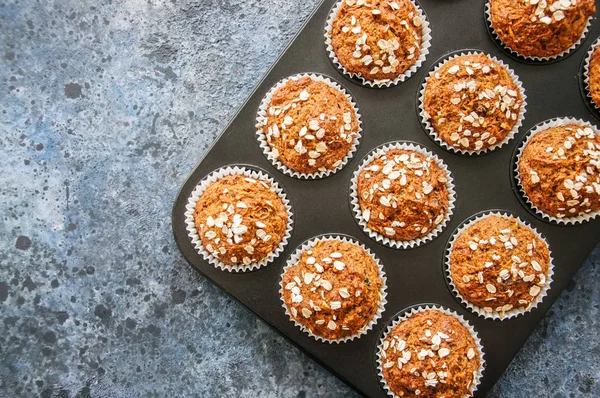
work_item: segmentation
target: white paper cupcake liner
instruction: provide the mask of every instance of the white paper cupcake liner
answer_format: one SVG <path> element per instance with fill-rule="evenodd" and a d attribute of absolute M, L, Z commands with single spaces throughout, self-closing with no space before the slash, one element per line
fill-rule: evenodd
<path fill-rule="evenodd" d="M 422 304 L 424 305 L 415 306 L 408 310 L 404 310 L 399 313 L 385 330 L 379 342 L 377 349 L 377 365 L 378 375 L 387 395 L 396 398 L 404 398 L 397 395 L 392 391 L 383 374 L 383 345 L 385 340 L 395 327 L 402 322 L 407 320 L 415 314 L 431 310 L 437 310 L 447 315 L 455 317 L 469 332 L 475 343 L 480 360 L 480 366 L 477 372 L 474 372 L 473 381 L 469 387 L 470 394 L 462 397 L 470 397 L 475 393 L 480 383 L 485 367 L 485 362 L 483 349 L 481 341 L 473 326 L 458 313 L 450 309 L 440 305 L 430 304 Z"/>
<path fill-rule="evenodd" d="M 293 217 L 291 204 L 281 186 L 274 179 L 264 172 L 248 168 L 244 166 L 227 166 L 216 170 L 212 172 L 201 181 L 192 192 L 188 200 L 186 207 L 185 217 L 186 229 L 193 245 L 196 250 L 204 259 L 217 268 L 225 271 L 236 272 L 240 272 L 249 271 L 263 267 L 269 264 L 281 254 L 288 243 L 293 227 Z M 194 213 L 197 202 L 210 184 L 228 175 L 243 175 L 247 177 L 266 182 L 274 187 L 274 191 L 281 199 L 287 211 L 288 219 L 285 234 L 276 249 L 270 253 L 260 261 L 249 264 L 229 265 L 222 262 L 215 256 L 204 248 L 195 225 L 194 218 Z"/>
<path fill-rule="evenodd" d="M 316 340 L 322 342 L 339 344 L 359 338 L 369 332 L 376 324 L 381 317 L 385 309 L 387 292 L 387 278 L 381 262 L 368 248 L 359 241 L 351 237 L 337 234 L 324 234 L 310 239 L 306 241 L 297 248 L 288 260 L 282 271 L 279 285 L 280 285 L 279 293 L 285 313 L 291 321 L 303 331 Z M 284 294 L 283 277 L 289 268 L 293 267 L 298 263 L 303 252 L 312 248 L 318 243 L 324 241 L 340 241 L 357 245 L 361 247 L 370 255 L 377 265 L 379 278 L 383 282 L 379 290 L 380 299 L 377 311 L 369 322 L 357 333 L 342 338 L 334 339 L 328 339 L 318 335 L 313 334 L 307 327 L 295 320 L 290 313 L 288 308 L 284 300 Z"/>
<path fill-rule="evenodd" d="M 257 113 L 256 134 L 261 148 L 264 154 L 271 163 L 279 170 L 285 174 L 298 179 L 317 179 L 324 178 L 341 170 L 353 157 L 359 145 L 362 131 L 362 120 L 355 101 L 349 93 L 338 83 L 323 75 L 309 73 L 302 73 L 283 79 L 270 89 L 262 100 Z M 349 102 L 354 111 L 358 124 L 357 133 L 350 149 L 338 166 L 334 169 L 307 174 L 308 173 L 301 173 L 286 166 L 274 156 L 263 129 L 267 123 L 268 107 L 276 91 L 285 86 L 290 79 L 297 80 L 304 77 L 309 77 L 314 81 L 319 82 L 323 82 L 342 93 Z"/>
<path fill-rule="evenodd" d="M 494 39 L 499 42 L 504 50 L 516 56 L 527 60 L 540 62 L 556 60 L 565 56 L 578 48 L 587 35 L 591 24 L 592 17 L 588 18 L 586 26 L 579 40 L 566 50 L 556 55 L 547 57 L 527 56 L 520 53 L 507 46 L 496 32 L 492 23 L 491 8 L 489 0 L 486 0 L 485 10 L 486 18 L 491 33 Z"/>
<path fill-rule="evenodd" d="M 429 53 L 432 38 L 430 24 L 425 14 L 422 9 L 416 1 L 410 0 L 422 21 L 422 36 L 420 50 L 421 52 L 415 63 L 403 73 L 393 80 L 369 80 L 358 74 L 349 72 L 340 62 L 333 48 L 332 41 L 332 36 L 333 22 L 338 13 L 341 6 L 344 0 L 340 0 L 333 6 L 326 23 L 324 36 L 325 40 L 326 49 L 330 58 L 336 67 L 345 75 L 353 79 L 357 79 L 365 86 L 382 88 L 383 87 L 390 87 L 403 82 L 412 76 L 421 67 Z"/>
<path fill-rule="evenodd" d="M 447 246 L 445 256 L 445 272 L 448 283 L 452 292 L 459 300 L 462 304 L 472 312 L 483 318 L 497 320 L 504 320 L 513 318 L 531 311 L 539 305 L 547 295 L 553 281 L 554 267 L 552 255 L 549 243 L 534 227 L 517 216 L 507 212 L 489 211 L 485 211 L 466 222 L 454 232 Z M 465 231 L 477 222 L 490 216 L 496 216 L 511 220 L 516 220 L 522 225 L 526 227 L 548 246 L 549 254 L 549 259 L 548 268 L 545 285 L 541 287 L 540 291 L 533 301 L 526 306 L 514 308 L 508 311 L 499 312 L 497 311 L 488 312 L 481 307 L 477 306 L 470 302 L 461 295 L 453 282 L 450 264 L 450 257 L 457 239 Z"/>
<path fill-rule="evenodd" d="M 519 147 L 516 154 L 514 166 L 516 182 L 520 193 L 528 205 L 540 216 L 546 221 L 552 222 L 563 225 L 574 225 L 584 223 L 596 218 L 600 215 L 600 211 L 586 213 L 578 216 L 558 218 L 547 214 L 537 207 L 533 203 L 528 196 L 522 184 L 519 168 L 520 159 L 526 146 L 535 135 L 550 128 L 572 124 L 591 128 L 599 136 L 600 132 L 596 126 L 581 119 L 566 117 L 563 118 L 553 118 L 540 123 L 533 127 L 526 135 Z"/>
<path fill-rule="evenodd" d="M 434 69 L 430 72 L 424 80 L 421 91 L 419 93 L 419 113 L 423 125 L 429 134 L 439 146 L 448 151 L 465 155 L 479 155 L 483 153 L 490 152 L 500 148 L 509 142 L 515 136 L 522 125 L 526 111 L 527 102 L 527 98 L 524 87 L 516 74 L 507 64 L 495 57 L 479 51 L 469 51 L 454 54 L 450 56 L 445 57 L 445 59 L 436 65 Z M 468 150 L 456 148 L 450 145 L 440 137 L 430 122 L 430 117 L 424 108 L 424 97 L 427 86 L 427 82 L 429 78 L 439 71 L 440 68 L 448 62 L 458 57 L 476 54 L 483 54 L 502 67 L 508 73 L 520 92 L 523 102 L 519 112 L 517 120 L 511 131 L 507 135 L 505 139 L 487 148 L 479 150 Z"/>
<path fill-rule="evenodd" d="M 593 100 L 591 93 L 590 81 L 589 76 L 591 59 L 594 52 L 600 43 L 600 36 L 590 47 L 587 53 L 584 63 L 584 84 L 587 98 L 590 103 L 596 110 L 600 110 L 600 107 Z"/>
<path fill-rule="evenodd" d="M 358 168 L 354 173 L 351 180 L 350 191 L 350 201 L 354 216 L 359 225 L 370 238 L 384 245 L 398 249 L 406 249 L 418 247 L 436 238 L 444 229 L 450 220 L 454 210 L 456 199 L 455 187 L 452 176 L 447 166 L 438 156 L 417 144 L 406 142 L 398 141 L 385 144 L 372 150 L 363 160 Z M 359 202 L 358 187 L 358 178 L 362 170 L 369 164 L 389 151 L 395 149 L 414 151 L 434 160 L 439 168 L 445 172 L 447 180 L 446 184 L 448 195 L 448 208 L 443 220 L 427 235 L 417 239 L 405 241 L 394 240 L 369 228 L 367 222 L 363 217 Z"/>

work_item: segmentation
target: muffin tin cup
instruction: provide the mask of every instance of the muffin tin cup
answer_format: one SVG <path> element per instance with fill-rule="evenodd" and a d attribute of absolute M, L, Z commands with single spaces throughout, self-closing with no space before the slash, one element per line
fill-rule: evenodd
<path fill-rule="evenodd" d="M 567 117 L 562 118 L 553 118 L 540 123 L 534 126 L 526 135 L 516 152 L 515 160 L 513 165 L 515 178 L 517 187 L 521 196 L 529 207 L 539 217 L 544 221 L 561 225 L 575 225 L 584 223 L 596 218 L 600 215 L 600 211 L 591 212 L 576 216 L 559 218 L 546 213 L 533 204 L 531 200 L 528 196 L 523 187 L 519 170 L 519 166 L 520 160 L 525 148 L 533 137 L 538 133 L 551 128 L 573 124 L 579 125 L 579 126 L 592 128 L 596 135 L 600 135 L 600 132 L 596 126 L 581 119 Z"/>
<path fill-rule="evenodd" d="M 377 347 L 376 357 L 377 371 L 381 384 L 388 396 L 396 398 L 402 398 L 393 392 L 387 382 L 383 374 L 383 344 L 386 338 L 391 332 L 393 328 L 402 322 L 407 320 L 415 314 L 431 310 L 437 310 L 447 315 L 455 317 L 469 332 L 475 343 L 480 360 L 480 366 L 478 370 L 474 375 L 473 380 L 469 388 L 470 394 L 467 396 L 473 396 L 477 389 L 481 381 L 485 367 L 485 361 L 482 343 L 477 333 L 471 324 L 455 311 L 437 304 L 420 304 L 405 309 L 396 314 L 391 322 L 384 331 Z"/>
<path fill-rule="evenodd" d="M 439 146 L 448 151 L 458 154 L 473 156 L 491 152 L 500 148 L 508 143 L 518 132 L 523 123 L 526 111 L 527 103 L 527 97 L 522 83 L 516 74 L 506 63 L 495 57 L 478 50 L 464 50 L 468 52 L 461 51 L 449 54 L 439 60 L 436 65 L 423 80 L 422 88 L 419 92 L 418 105 L 418 113 L 421 119 L 422 125 L 428 134 Z M 444 65 L 448 62 L 458 57 L 476 54 L 482 54 L 487 56 L 493 61 L 502 67 L 509 75 L 520 92 L 523 102 L 519 111 L 516 123 L 504 139 L 490 147 L 476 151 L 456 148 L 451 146 L 440 137 L 430 122 L 430 117 L 424 109 L 424 97 L 427 86 L 428 79 L 432 76 Z"/>
<path fill-rule="evenodd" d="M 481 317 L 494 320 L 505 320 L 517 317 L 533 310 L 542 302 L 547 295 L 553 281 L 554 267 L 552 255 L 549 243 L 534 227 L 517 216 L 504 211 L 485 211 L 472 216 L 464 221 L 453 233 L 446 247 L 444 261 L 444 271 L 448 285 L 452 293 L 467 309 Z M 456 241 L 460 235 L 475 223 L 490 216 L 496 216 L 508 219 L 517 220 L 520 224 L 525 226 L 547 245 L 549 252 L 549 257 L 548 270 L 546 274 L 546 283 L 532 302 L 527 306 L 515 308 L 504 312 L 493 311 L 489 312 L 478 306 L 470 302 L 461 295 L 453 282 L 450 264 L 450 257 Z"/>
<path fill-rule="evenodd" d="M 310 73 L 303 73 L 290 76 L 280 81 L 269 90 L 262 100 L 257 113 L 256 124 L 256 133 L 262 152 L 267 158 L 278 170 L 287 175 L 295 178 L 308 180 L 324 178 L 329 176 L 341 170 L 353 157 L 360 143 L 362 128 L 362 122 L 358 107 L 352 96 L 341 85 L 325 75 Z M 342 93 L 349 102 L 354 112 L 357 119 L 358 125 L 357 133 L 350 149 L 344 157 L 339 165 L 334 169 L 307 174 L 308 173 L 301 173 L 286 166 L 273 155 L 272 150 L 267 140 L 267 137 L 263 130 L 267 123 L 268 108 L 275 92 L 279 89 L 285 86 L 288 81 L 292 79 L 297 80 L 304 77 L 308 77 L 317 82 L 323 82 Z"/>
<path fill-rule="evenodd" d="M 280 288 L 279 293 L 286 316 L 297 326 L 304 332 L 316 340 L 325 343 L 336 344 L 348 342 L 361 337 L 369 332 L 376 324 L 385 310 L 387 291 L 387 278 L 381 261 L 366 246 L 356 239 L 352 237 L 340 234 L 335 234 L 325 234 L 314 237 L 304 242 L 295 250 L 286 263 L 282 271 L 279 284 Z M 319 242 L 324 241 L 334 241 L 336 240 L 354 244 L 363 248 L 371 257 L 377 265 L 379 278 L 382 280 L 382 285 L 379 291 L 380 299 L 377 311 L 373 317 L 358 333 L 337 339 L 328 339 L 312 333 L 308 328 L 294 319 L 291 314 L 284 300 L 284 294 L 283 277 L 288 269 L 296 265 L 300 259 L 303 252 L 312 248 Z"/>
<path fill-rule="evenodd" d="M 485 10 L 486 21 L 492 37 L 495 41 L 501 45 L 501 48 L 514 57 L 528 61 L 541 62 L 546 62 L 555 61 L 565 57 L 578 48 L 585 39 L 591 25 L 592 17 L 589 18 L 580 38 L 571 47 L 556 55 L 547 57 L 527 56 L 520 53 L 507 46 L 496 32 L 492 23 L 491 8 L 489 0 L 486 0 Z"/>
<path fill-rule="evenodd" d="M 350 72 L 342 65 L 334 51 L 332 41 L 332 36 L 333 22 L 345 0 L 340 0 L 333 6 L 327 19 L 324 33 L 326 50 L 330 59 L 340 72 L 351 80 L 360 84 L 373 88 L 382 88 L 395 86 L 405 81 L 418 71 L 425 61 L 430 49 L 432 36 L 429 22 L 425 13 L 416 0 L 410 0 L 422 21 L 422 36 L 420 48 L 421 52 L 415 63 L 399 76 L 392 80 L 373 80 L 365 79 L 362 75 Z"/>
<path fill-rule="evenodd" d="M 358 168 L 354 173 L 351 180 L 350 189 L 350 203 L 355 219 L 364 232 L 372 239 L 383 245 L 398 249 L 408 249 L 417 247 L 425 244 L 436 238 L 445 228 L 451 218 L 455 207 L 456 199 L 456 194 L 452 176 L 446 164 L 434 153 L 415 143 L 404 141 L 397 141 L 384 144 L 372 150 L 363 160 Z M 367 222 L 363 216 L 359 201 L 358 188 L 358 178 L 362 170 L 373 161 L 393 149 L 414 151 L 434 160 L 439 168 L 445 172 L 447 180 L 446 184 L 448 195 L 448 208 L 444 218 L 430 233 L 423 237 L 412 240 L 404 241 L 394 240 L 369 228 Z"/>
<path fill-rule="evenodd" d="M 600 37 L 595 40 L 595 41 L 590 47 L 587 53 L 586 57 L 584 61 L 584 72 L 583 70 L 584 79 L 585 97 L 589 104 L 593 107 L 596 112 L 600 111 L 600 107 L 593 100 L 591 92 L 590 81 L 590 75 L 589 77 L 590 69 L 591 59 L 594 52 L 598 47 L 600 43 Z"/>
<path fill-rule="evenodd" d="M 186 230 L 194 248 L 204 259 L 215 267 L 224 271 L 237 272 L 251 271 L 266 266 L 277 258 L 283 251 L 287 245 L 293 229 L 293 216 L 291 203 L 287 198 L 287 196 L 280 184 L 265 172 L 253 166 L 251 168 L 243 165 L 228 166 L 215 170 L 201 180 L 193 191 L 188 199 L 186 206 L 185 217 Z M 205 249 L 199 236 L 194 220 L 194 213 L 197 202 L 210 184 L 222 178 L 231 175 L 243 175 L 247 177 L 267 182 L 275 188 L 274 192 L 280 197 L 286 209 L 288 220 L 285 233 L 276 249 L 261 260 L 247 265 L 243 264 L 233 265 L 226 264 L 222 262 L 215 256 Z"/>

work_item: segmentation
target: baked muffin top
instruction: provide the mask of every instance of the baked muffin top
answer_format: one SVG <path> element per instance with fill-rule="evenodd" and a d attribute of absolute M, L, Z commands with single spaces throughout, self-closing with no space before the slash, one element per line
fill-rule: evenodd
<path fill-rule="evenodd" d="M 328 83 L 306 76 L 298 78 L 290 78 L 283 87 L 276 90 L 268 106 L 264 122 L 258 126 L 265 135 L 273 157 L 289 168 L 300 173 L 311 174 L 322 171 L 335 170 L 342 162 L 351 149 L 358 133 L 359 125 L 356 113 L 346 95 Z"/>
<path fill-rule="evenodd" d="M 332 24 L 332 45 L 335 53 L 342 66 L 350 73 L 359 75 L 366 80 L 384 83 L 395 79 L 416 63 L 421 53 L 422 31 L 423 22 L 413 3 L 409 0 L 397 0 L 393 1 L 379 0 L 372 0 L 368 2 L 363 0 L 344 0 Z"/>
<path fill-rule="evenodd" d="M 505 45 L 517 53 L 529 57 L 550 57 L 558 55 L 572 47 L 582 36 L 589 19 L 596 11 L 594 0 L 559 0 L 555 1 L 539 0 L 489 0 L 491 7 L 491 18 L 492 28 Z"/>
<path fill-rule="evenodd" d="M 376 262 L 361 246 L 339 240 L 319 240 L 315 246 L 303 252 L 298 262 L 286 270 L 282 278 L 282 293 L 284 302 L 292 319 L 305 327 L 314 335 L 333 340 L 354 335 L 363 331 L 376 314 L 381 300 L 380 290 L 383 284 Z"/>
<path fill-rule="evenodd" d="M 446 172 L 440 168 L 434 159 L 412 150 L 392 149 L 365 166 L 359 174 L 357 186 L 358 201 L 365 221 L 370 229 L 393 240 L 408 241 L 424 237 L 431 233 L 444 219 L 447 214 L 449 205 L 449 197 Z"/>
<path fill-rule="evenodd" d="M 482 362 L 477 346 L 468 329 L 460 323 L 457 318 L 437 310 L 426 310 L 414 314 L 394 327 L 383 341 L 382 361 L 384 378 L 391 390 L 398 396 L 436 398 L 462 397 L 470 394 L 470 387 L 474 383 Z"/>
<path fill-rule="evenodd" d="M 490 215 L 472 224 L 456 238 L 450 257 L 451 278 L 459 293 L 465 300 L 489 312 L 499 312 L 502 316 L 505 312 L 515 309 L 525 310 L 535 299 L 547 283 L 550 263 L 550 253 L 547 243 L 541 239 L 527 226 L 512 217 L 507 218 L 496 215 Z"/>
<path fill-rule="evenodd" d="M 242 175 L 228 175 L 210 184 L 197 202 L 193 216 L 195 225 L 204 248 L 211 253 L 223 263 L 229 265 L 248 265 L 260 261 L 276 249 L 285 235 L 288 222 L 288 214 L 282 199 L 276 194 L 275 189 L 268 181 L 259 180 Z"/>
<path fill-rule="evenodd" d="M 525 193 L 534 206 L 550 216 L 558 218 L 573 217 L 600 210 L 600 137 L 591 127 L 581 126 L 577 124 L 567 124 L 567 125 L 549 128 L 534 135 L 527 144 L 519 160 L 518 167 L 521 185 Z"/>
<path fill-rule="evenodd" d="M 593 52 L 589 62 L 588 78 L 589 80 L 589 89 L 593 104 L 600 109 L 600 54 L 599 47 L 597 47 Z"/>
<path fill-rule="evenodd" d="M 505 68 L 483 53 L 459 56 L 448 61 L 433 74 L 427 78 L 423 101 L 423 107 L 426 115 L 438 137 L 454 150 L 479 151 L 496 146 L 505 140 L 518 121 L 519 114 L 524 103 L 521 91 Z"/>

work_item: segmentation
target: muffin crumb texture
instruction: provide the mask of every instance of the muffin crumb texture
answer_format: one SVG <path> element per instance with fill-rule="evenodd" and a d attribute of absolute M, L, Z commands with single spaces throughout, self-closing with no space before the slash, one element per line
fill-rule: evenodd
<path fill-rule="evenodd" d="M 598 108 L 600 108 L 600 50 L 599 52 L 600 47 L 597 46 L 593 52 L 589 62 L 589 69 L 588 73 L 589 85 L 589 89 L 593 104 Z"/>
<path fill-rule="evenodd" d="M 382 373 L 390 389 L 398 396 L 405 397 L 444 398 L 470 396 L 470 388 L 475 382 L 482 362 L 475 342 L 468 329 L 460 323 L 457 318 L 437 310 L 426 310 L 414 314 L 394 327 L 383 341 L 382 352 Z"/>
<path fill-rule="evenodd" d="M 594 0 L 559 0 L 555 1 L 539 0 L 489 0 L 491 7 L 491 21 L 492 27 L 500 39 L 507 47 L 524 56 L 543 58 L 557 56 L 566 51 L 578 42 L 583 35 L 589 19 L 596 11 Z"/>
<path fill-rule="evenodd" d="M 288 213 L 282 200 L 275 192 L 275 188 L 267 181 L 259 180 L 242 175 L 228 175 L 210 184 L 197 202 L 194 214 L 194 222 L 205 249 L 226 265 L 249 265 L 260 261 L 276 249 L 285 235 L 288 222 Z"/>
<path fill-rule="evenodd" d="M 600 137 L 591 126 L 581 126 L 577 124 L 569 124 L 562 126 L 549 128 L 534 135 L 527 144 L 519 160 L 518 168 L 520 177 L 520 182 L 526 195 L 534 205 L 543 212 L 555 218 L 575 217 L 594 212 L 600 211 Z"/>
<path fill-rule="evenodd" d="M 335 53 L 340 63 L 349 73 L 358 75 L 366 80 L 378 83 L 384 83 L 394 80 L 415 64 L 421 54 L 422 30 L 423 21 L 411 0 L 397 0 L 393 1 L 377 0 L 368 1 L 362 0 L 343 0 L 339 10 L 332 24 L 332 45 Z"/>
<path fill-rule="evenodd" d="M 314 335 L 333 340 L 362 333 L 376 314 L 381 300 L 380 292 L 383 282 L 379 275 L 377 263 L 361 246 L 339 240 L 320 240 L 314 247 L 303 252 L 297 264 L 287 269 L 283 276 L 283 299 L 292 319 L 305 327 Z"/>
<path fill-rule="evenodd" d="M 448 61 L 427 78 L 423 101 L 426 120 L 429 120 L 438 137 L 453 149 L 467 151 L 481 151 L 498 145 L 504 141 L 517 123 L 524 101 L 521 91 L 505 68 L 483 53 L 468 55 L 462 55 Z"/>
<path fill-rule="evenodd" d="M 276 90 L 268 106 L 265 119 L 258 127 L 263 132 L 270 147 L 271 155 L 290 169 L 300 173 L 311 174 L 336 169 L 342 164 L 343 160 L 351 150 L 359 129 L 359 122 L 354 108 L 344 93 L 325 82 L 306 77 L 290 78 L 283 87 Z"/>
<path fill-rule="evenodd" d="M 358 176 L 357 193 L 362 216 L 370 229 L 392 240 L 401 241 L 409 241 L 428 236 L 445 218 L 449 209 L 449 195 L 447 187 L 448 178 L 445 171 L 439 167 L 434 159 L 412 150 L 392 149 L 387 152 L 364 167 Z"/>
<path fill-rule="evenodd" d="M 452 281 L 463 299 L 481 308 L 488 313 L 497 312 L 503 317 L 506 312 L 514 309 L 525 310 L 531 305 L 547 283 L 550 260 L 550 253 L 547 243 L 541 239 L 527 226 L 512 217 L 507 218 L 495 215 L 490 215 L 476 222 L 460 234 L 455 243 L 450 256 L 450 266 Z"/>

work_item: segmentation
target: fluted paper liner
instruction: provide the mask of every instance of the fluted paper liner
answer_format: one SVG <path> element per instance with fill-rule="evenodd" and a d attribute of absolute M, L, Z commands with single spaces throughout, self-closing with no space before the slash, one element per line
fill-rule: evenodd
<path fill-rule="evenodd" d="M 455 187 L 452 176 L 447 166 L 438 156 L 419 145 L 414 143 L 398 141 L 385 144 L 372 150 L 363 160 L 358 168 L 354 173 L 351 180 L 350 193 L 351 205 L 355 219 L 366 234 L 372 239 L 384 245 L 398 249 L 406 249 L 420 246 L 436 238 L 444 229 L 450 220 L 454 210 L 456 199 Z M 362 170 L 372 162 L 386 153 L 394 149 L 414 151 L 434 160 L 439 168 L 445 172 L 447 181 L 446 184 L 448 195 L 448 208 L 443 219 L 430 233 L 423 237 L 412 240 L 404 241 L 394 240 L 369 228 L 367 222 L 364 218 L 360 207 L 358 189 L 358 178 Z"/>
<path fill-rule="evenodd" d="M 410 0 L 422 21 L 422 35 L 420 49 L 420 55 L 412 66 L 400 75 L 392 80 L 387 79 L 383 80 L 373 80 L 365 79 L 362 75 L 349 72 L 340 62 L 333 48 L 332 41 L 332 35 L 333 23 L 344 0 L 339 0 L 333 7 L 326 22 L 325 31 L 325 43 L 327 52 L 334 65 L 345 75 L 351 78 L 356 78 L 364 85 L 371 87 L 376 87 L 380 88 L 393 86 L 403 82 L 415 74 L 425 61 L 431 46 L 431 28 L 426 16 L 422 9 L 416 1 Z"/>
<path fill-rule="evenodd" d="M 290 202 L 282 188 L 274 179 L 264 172 L 252 169 L 242 166 L 228 166 L 213 171 L 202 180 L 191 193 L 186 206 L 185 217 L 186 229 L 193 245 L 196 250 L 204 259 L 217 268 L 225 271 L 236 272 L 241 272 L 253 270 L 266 266 L 279 256 L 283 251 L 288 243 L 293 227 L 293 216 Z M 280 197 L 286 209 L 288 217 L 288 221 L 285 233 L 279 244 L 274 250 L 261 260 L 247 265 L 243 264 L 233 265 L 229 265 L 222 262 L 215 256 L 205 249 L 200 238 L 194 222 L 194 213 L 197 202 L 210 184 L 217 181 L 222 178 L 230 175 L 243 175 L 247 177 L 266 182 L 274 188 L 274 192 Z"/>
<path fill-rule="evenodd" d="M 586 25 L 579 40 L 570 47 L 559 54 L 547 57 L 527 56 L 520 53 L 507 46 L 504 42 L 496 32 L 492 23 L 491 8 L 489 0 L 486 0 L 485 11 L 486 16 L 486 20 L 490 28 L 493 37 L 501 44 L 503 49 L 508 52 L 512 54 L 527 60 L 542 62 L 547 61 L 555 60 L 561 58 L 570 53 L 578 48 L 587 35 L 589 28 L 591 24 L 592 17 L 589 17 Z"/>
<path fill-rule="evenodd" d="M 335 234 L 324 234 L 310 239 L 301 244 L 290 257 L 282 271 L 280 279 L 280 296 L 285 313 L 291 321 L 303 331 L 316 340 L 332 344 L 334 343 L 338 344 L 353 340 L 364 335 L 375 326 L 385 309 L 387 292 L 387 288 L 386 284 L 387 280 L 383 266 L 379 259 L 364 245 L 359 241 L 351 237 Z M 355 334 L 336 339 L 328 339 L 318 335 L 313 334 L 306 326 L 296 321 L 290 313 L 284 299 L 284 294 L 283 277 L 288 269 L 297 265 L 301 257 L 302 253 L 313 248 L 317 243 L 323 241 L 339 241 L 354 244 L 363 248 L 371 257 L 377 265 L 378 271 L 378 275 L 382 282 L 379 292 L 380 298 L 377 311 L 369 322 Z"/>
<path fill-rule="evenodd" d="M 507 64 L 495 57 L 480 51 L 469 51 L 455 54 L 448 56 L 431 70 L 423 82 L 422 88 L 419 93 L 419 114 L 423 125 L 429 134 L 437 144 L 448 151 L 461 154 L 476 155 L 493 151 L 500 148 L 509 142 L 517 133 L 523 122 L 526 110 L 527 98 L 524 87 L 516 74 Z M 520 92 L 523 102 L 520 108 L 517 120 L 514 126 L 504 139 L 493 145 L 484 149 L 478 150 L 469 150 L 456 148 L 450 145 L 440 137 L 430 122 L 430 115 L 424 110 L 424 97 L 427 86 L 428 79 L 440 70 L 440 68 L 448 62 L 458 57 L 478 54 L 483 54 L 502 67 L 509 75 Z"/>
<path fill-rule="evenodd" d="M 302 73 L 285 78 L 272 87 L 267 93 L 261 102 L 258 111 L 256 121 L 256 134 L 261 148 L 264 154 L 271 163 L 279 170 L 285 174 L 300 179 L 317 179 L 324 178 L 341 170 L 353 157 L 359 145 L 362 131 L 362 121 L 355 101 L 350 95 L 341 85 L 324 75 L 309 73 Z M 335 169 L 330 169 L 309 174 L 305 173 L 301 173 L 286 166 L 273 155 L 272 149 L 268 143 L 266 135 L 263 129 L 266 125 L 267 121 L 268 108 L 275 92 L 286 85 L 289 80 L 297 80 L 304 77 L 309 77 L 314 81 L 319 82 L 323 82 L 342 93 L 347 99 L 354 111 L 358 124 L 357 133 L 350 149 L 341 162 Z"/>
<path fill-rule="evenodd" d="M 590 221 L 600 215 L 600 211 L 586 213 L 576 216 L 559 218 L 548 214 L 544 212 L 536 206 L 532 202 L 525 191 L 522 185 L 519 169 L 520 159 L 526 146 L 527 146 L 532 137 L 541 132 L 550 128 L 572 124 L 591 128 L 599 136 L 600 132 L 596 126 L 581 119 L 566 117 L 564 118 L 556 118 L 547 120 L 536 125 L 528 132 L 523 141 L 518 148 L 514 166 L 516 181 L 520 193 L 530 207 L 540 216 L 546 221 L 554 222 L 558 224 L 567 225 L 575 225 Z"/>
<path fill-rule="evenodd" d="M 485 368 L 485 362 L 483 349 L 481 341 L 473 326 L 458 313 L 448 308 L 436 304 L 432 305 L 421 305 L 412 308 L 408 311 L 401 311 L 386 329 L 379 342 L 377 349 L 377 365 L 378 375 L 383 386 L 388 396 L 396 398 L 404 398 L 397 395 L 392 391 L 383 374 L 383 343 L 394 327 L 416 314 L 432 310 L 437 310 L 447 315 L 455 317 L 469 332 L 475 343 L 480 361 L 480 366 L 477 372 L 474 372 L 473 381 L 469 387 L 470 395 L 465 395 L 462 397 L 471 397 L 476 391 L 481 381 L 482 375 Z"/>
<path fill-rule="evenodd" d="M 487 211 L 481 214 L 467 222 L 454 232 L 446 249 L 445 258 L 445 274 L 452 292 L 467 309 L 481 317 L 496 320 L 504 320 L 513 318 L 531 311 L 539 305 L 547 295 L 553 281 L 554 267 L 553 260 L 548 242 L 535 228 L 517 216 L 506 212 Z M 532 302 L 525 306 L 514 308 L 508 311 L 504 311 L 500 312 L 496 311 L 488 312 L 482 308 L 470 302 L 461 295 L 455 285 L 452 276 L 450 262 L 450 257 L 456 241 L 460 235 L 477 222 L 491 216 L 496 216 L 511 220 L 517 220 L 521 225 L 526 227 L 547 245 L 549 253 L 548 269 L 546 275 L 546 283 L 540 287 L 540 292 L 535 297 Z"/>
<path fill-rule="evenodd" d="M 584 62 L 584 83 L 586 92 L 586 96 L 592 105 L 596 110 L 600 110 L 600 106 L 594 102 L 591 94 L 590 79 L 589 75 L 590 71 L 591 59 L 594 52 L 598 47 L 600 43 L 600 36 L 590 47 L 587 53 L 586 58 Z"/>

